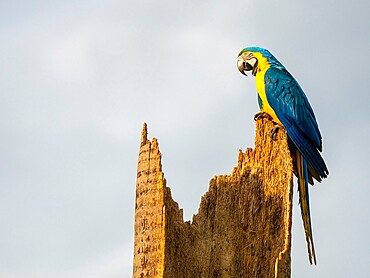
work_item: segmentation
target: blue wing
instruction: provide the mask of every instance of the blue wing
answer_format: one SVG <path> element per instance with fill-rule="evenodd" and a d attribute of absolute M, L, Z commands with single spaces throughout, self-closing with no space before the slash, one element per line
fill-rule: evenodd
<path fill-rule="evenodd" d="M 313 239 L 309 203 L 308 182 L 312 179 L 311 175 L 319 181 L 328 176 L 328 170 L 323 159 L 320 154 L 322 147 L 322 139 L 314 113 L 303 91 L 295 79 L 283 68 L 277 68 L 271 67 L 266 71 L 264 79 L 265 83 L 265 89 L 267 100 L 287 132 L 289 137 L 294 144 L 296 148 L 295 160 L 296 172 L 298 179 L 298 187 L 301 211 L 306 237 L 310 263 L 314 262 L 316 265 L 316 258 Z"/>
<path fill-rule="evenodd" d="M 267 100 L 286 130 L 291 140 L 307 162 L 310 167 L 318 174 L 320 178 L 326 178 L 329 172 L 320 153 L 322 149 L 322 139 L 314 113 L 308 100 L 298 83 L 287 70 L 278 68 L 271 67 L 266 71 L 264 79 L 265 81 L 265 88 Z"/>

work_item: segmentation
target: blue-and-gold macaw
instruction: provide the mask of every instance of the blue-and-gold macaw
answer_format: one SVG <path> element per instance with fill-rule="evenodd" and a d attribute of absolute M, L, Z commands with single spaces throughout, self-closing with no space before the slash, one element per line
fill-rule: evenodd
<path fill-rule="evenodd" d="M 251 71 L 256 78 L 256 84 L 258 95 L 258 101 L 260 108 L 260 112 L 255 115 L 255 119 L 265 116 L 269 117 L 277 124 L 272 131 L 272 138 L 280 125 L 284 127 L 291 142 L 291 153 L 293 158 L 294 172 L 298 179 L 298 188 L 301 211 L 308 249 L 309 260 L 312 265 L 312 258 L 316 265 L 316 256 L 314 246 L 310 213 L 309 200 L 308 183 L 313 184 L 313 179 L 320 181 L 328 176 L 329 172 L 325 163 L 320 153 L 322 150 L 322 139 L 316 119 L 312 108 L 307 98 L 299 84 L 287 70 L 268 50 L 258 47 L 247 47 L 240 52 L 238 56 L 237 64 L 239 71 L 246 76 L 246 71 Z"/>

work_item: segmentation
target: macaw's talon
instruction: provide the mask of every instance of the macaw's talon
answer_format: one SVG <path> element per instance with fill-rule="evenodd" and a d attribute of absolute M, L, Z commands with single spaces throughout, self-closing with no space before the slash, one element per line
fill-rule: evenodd
<path fill-rule="evenodd" d="M 272 120 L 272 118 L 268 113 L 260 111 L 261 112 L 256 113 L 254 116 L 254 120 L 256 121 L 263 118 L 269 118 L 267 119 Z"/>
<path fill-rule="evenodd" d="M 277 140 L 276 135 L 278 131 L 280 128 L 280 126 L 278 125 L 276 125 L 272 128 L 271 133 L 271 139 L 276 141 Z"/>

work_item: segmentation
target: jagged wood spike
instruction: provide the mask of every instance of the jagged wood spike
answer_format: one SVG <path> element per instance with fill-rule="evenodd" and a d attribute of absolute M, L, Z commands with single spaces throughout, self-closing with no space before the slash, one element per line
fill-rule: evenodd
<path fill-rule="evenodd" d="M 255 149 L 248 148 L 245 152 L 239 151 L 238 163 L 229 175 L 216 176 L 211 179 L 208 192 L 202 197 L 198 212 L 191 221 L 184 222 L 182 210 L 172 198 L 170 189 L 167 185 L 162 171 L 161 156 L 156 138 L 149 142 L 147 138 L 147 127 L 144 123 L 139 154 L 136 190 L 134 258 L 133 278 L 150 277 L 273 277 L 290 277 L 291 269 L 291 242 L 293 179 L 293 168 L 285 131 L 281 129 L 276 135 L 276 140 L 271 139 L 270 132 L 274 124 L 267 119 L 260 119 L 256 123 Z"/>

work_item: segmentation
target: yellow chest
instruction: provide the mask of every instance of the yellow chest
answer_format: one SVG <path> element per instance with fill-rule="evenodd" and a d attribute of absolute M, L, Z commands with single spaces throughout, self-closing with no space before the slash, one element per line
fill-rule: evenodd
<path fill-rule="evenodd" d="M 281 124 L 276 114 L 268 102 L 266 95 L 264 79 L 265 74 L 269 67 L 267 67 L 262 70 L 257 72 L 256 77 L 256 84 L 257 92 L 259 96 L 262 101 L 262 104 L 261 111 L 264 112 L 268 113 L 276 123 Z"/>

